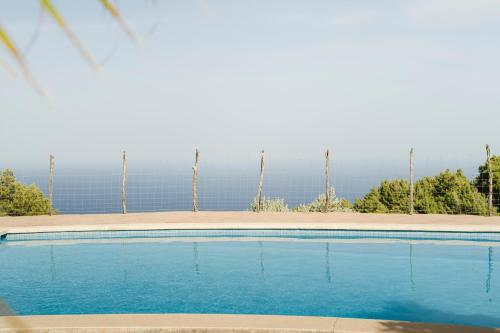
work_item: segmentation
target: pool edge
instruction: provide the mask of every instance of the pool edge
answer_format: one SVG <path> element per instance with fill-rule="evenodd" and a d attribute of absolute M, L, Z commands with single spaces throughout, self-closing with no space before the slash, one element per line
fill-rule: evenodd
<path fill-rule="evenodd" d="M 64 315 L 42 316 L 20 316 L 0 317 L 0 332 L 59 332 L 63 331 L 82 332 L 179 332 L 187 333 L 214 332 L 253 332 L 324 332 L 347 333 L 382 333 L 421 332 L 444 333 L 452 332 L 457 333 L 499 333 L 500 329 L 410 322 L 382 320 L 323 317 L 279 316 L 269 315 L 226 315 L 204 314 L 134 314 L 118 315 Z"/>

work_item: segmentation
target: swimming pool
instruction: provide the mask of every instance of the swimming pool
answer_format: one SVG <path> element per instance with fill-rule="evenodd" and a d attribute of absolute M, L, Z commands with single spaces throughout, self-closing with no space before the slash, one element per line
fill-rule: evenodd
<path fill-rule="evenodd" d="M 405 232 L 268 230 L 157 230 L 150 231 L 45 233 L 8 235 L 0 243 L 0 297 L 11 310 L 5 310 L 19 315 L 145 313 L 205 313 L 328 316 L 417 321 L 500 327 L 500 233 Z"/>

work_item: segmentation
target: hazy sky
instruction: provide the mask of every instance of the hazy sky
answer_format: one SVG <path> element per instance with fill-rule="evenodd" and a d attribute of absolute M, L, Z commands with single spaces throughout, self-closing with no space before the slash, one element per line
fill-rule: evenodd
<path fill-rule="evenodd" d="M 191 161 L 196 146 L 201 149 L 203 158 L 213 163 L 254 164 L 262 147 L 274 161 L 321 160 L 324 148 L 332 148 L 334 159 L 354 164 L 406 162 L 408 148 L 414 145 L 418 157 L 427 161 L 457 161 L 475 164 L 484 159 L 484 143 L 491 143 L 494 153 L 500 151 L 500 0 L 340 1 L 234 1 L 195 0 L 159 1 L 156 8 L 149 1 L 119 0 L 120 9 L 133 28 L 142 36 L 158 23 L 156 31 L 139 46 L 134 46 L 102 9 L 97 0 L 54 1 L 74 31 L 98 61 L 110 58 L 98 76 L 91 70 L 52 19 L 45 15 L 37 41 L 26 56 L 34 74 L 51 96 L 50 104 L 39 96 L 20 78 L 14 79 L 0 67 L 0 166 L 46 164 L 48 153 L 56 154 L 59 163 L 105 164 L 119 161 L 121 149 L 126 149 L 131 159 L 145 163 Z M 22 50 L 36 30 L 39 11 L 37 0 L 0 0 L 0 21 Z M 8 54 L 1 48 L 0 59 L 14 65 Z"/>

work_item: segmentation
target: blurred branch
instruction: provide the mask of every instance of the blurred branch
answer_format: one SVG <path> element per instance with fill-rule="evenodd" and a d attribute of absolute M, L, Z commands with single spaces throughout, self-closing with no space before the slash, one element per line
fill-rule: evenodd
<path fill-rule="evenodd" d="M 17 75 L 14 69 L 9 65 L 0 59 L 0 67 L 3 67 L 13 78 L 17 78 Z"/>
<path fill-rule="evenodd" d="M 119 24 L 125 31 L 131 40 L 136 43 L 140 41 L 139 40 L 134 32 L 128 24 L 115 6 L 108 0 L 99 0 L 107 11 L 116 19 Z"/>
<path fill-rule="evenodd" d="M 78 49 L 80 53 L 89 65 L 95 70 L 99 69 L 98 65 L 90 53 L 86 49 L 66 23 L 55 7 L 50 0 L 40 0 L 41 5 L 44 9 L 48 11 L 49 13 L 64 32 L 67 36 Z"/>
<path fill-rule="evenodd" d="M 40 7 L 40 9 L 37 24 L 33 33 L 26 46 L 23 51 L 23 52 L 26 56 L 30 50 L 35 43 L 37 41 L 40 34 L 41 26 L 44 20 L 44 15 L 45 11 L 43 7 Z"/>
<path fill-rule="evenodd" d="M 19 50 L 0 24 L 0 44 L 4 45 L 9 53 L 15 60 L 21 69 L 25 78 L 32 87 L 42 96 L 47 97 L 41 86 L 35 79 L 31 73 L 24 56 L 27 53 L 38 38 L 41 25 L 46 11 L 63 31 L 77 49 L 88 64 L 95 70 L 99 70 L 100 66 L 94 59 L 91 54 L 80 41 L 53 4 L 51 0 L 40 0 L 40 13 L 37 26 L 25 50 L 24 55 Z M 126 32 L 128 36 L 134 43 L 138 43 L 140 40 L 131 28 L 113 3 L 109 0 L 99 0 L 103 6 Z M 16 71 L 4 61 L 0 60 L 0 67 L 4 68 L 13 78 L 17 77 Z"/>
<path fill-rule="evenodd" d="M 33 76 L 22 54 L 20 53 L 11 39 L 3 28 L 0 23 L 0 42 L 2 42 L 7 49 L 7 50 L 14 58 L 18 64 L 21 68 L 24 75 L 26 79 L 37 92 L 42 96 L 47 97 L 42 87 L 38 83 Z"/>

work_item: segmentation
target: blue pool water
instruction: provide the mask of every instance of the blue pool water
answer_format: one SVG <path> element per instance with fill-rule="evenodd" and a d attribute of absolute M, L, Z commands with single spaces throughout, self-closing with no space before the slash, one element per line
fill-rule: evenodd
<path fill-rule="evenodd" d="M 398 239 L 397 234 L 344 232 L 286 233 L 274 232 L 237 234 L 226 231 L 207 233 L 208 238 L 195 231 L 178 234 L 129 234 L 121 233 L 82 234 L 96 239 L 66 239 L 79 237 L 70 234 L 12 235 L 0 242 L 0 298 L 10 309 L 0 311 L 22 315 L 48 314 L 121 313 L 214 313 L 331 316 L 418 321 L 500 327 L 500 234 L 474 236 L 477 242 L 468 242 L 465 234 L 445 235 L 424 233 L 410 238 L 406 232 Z M 435 238 L 448 238 L 441 241 Z"/>

